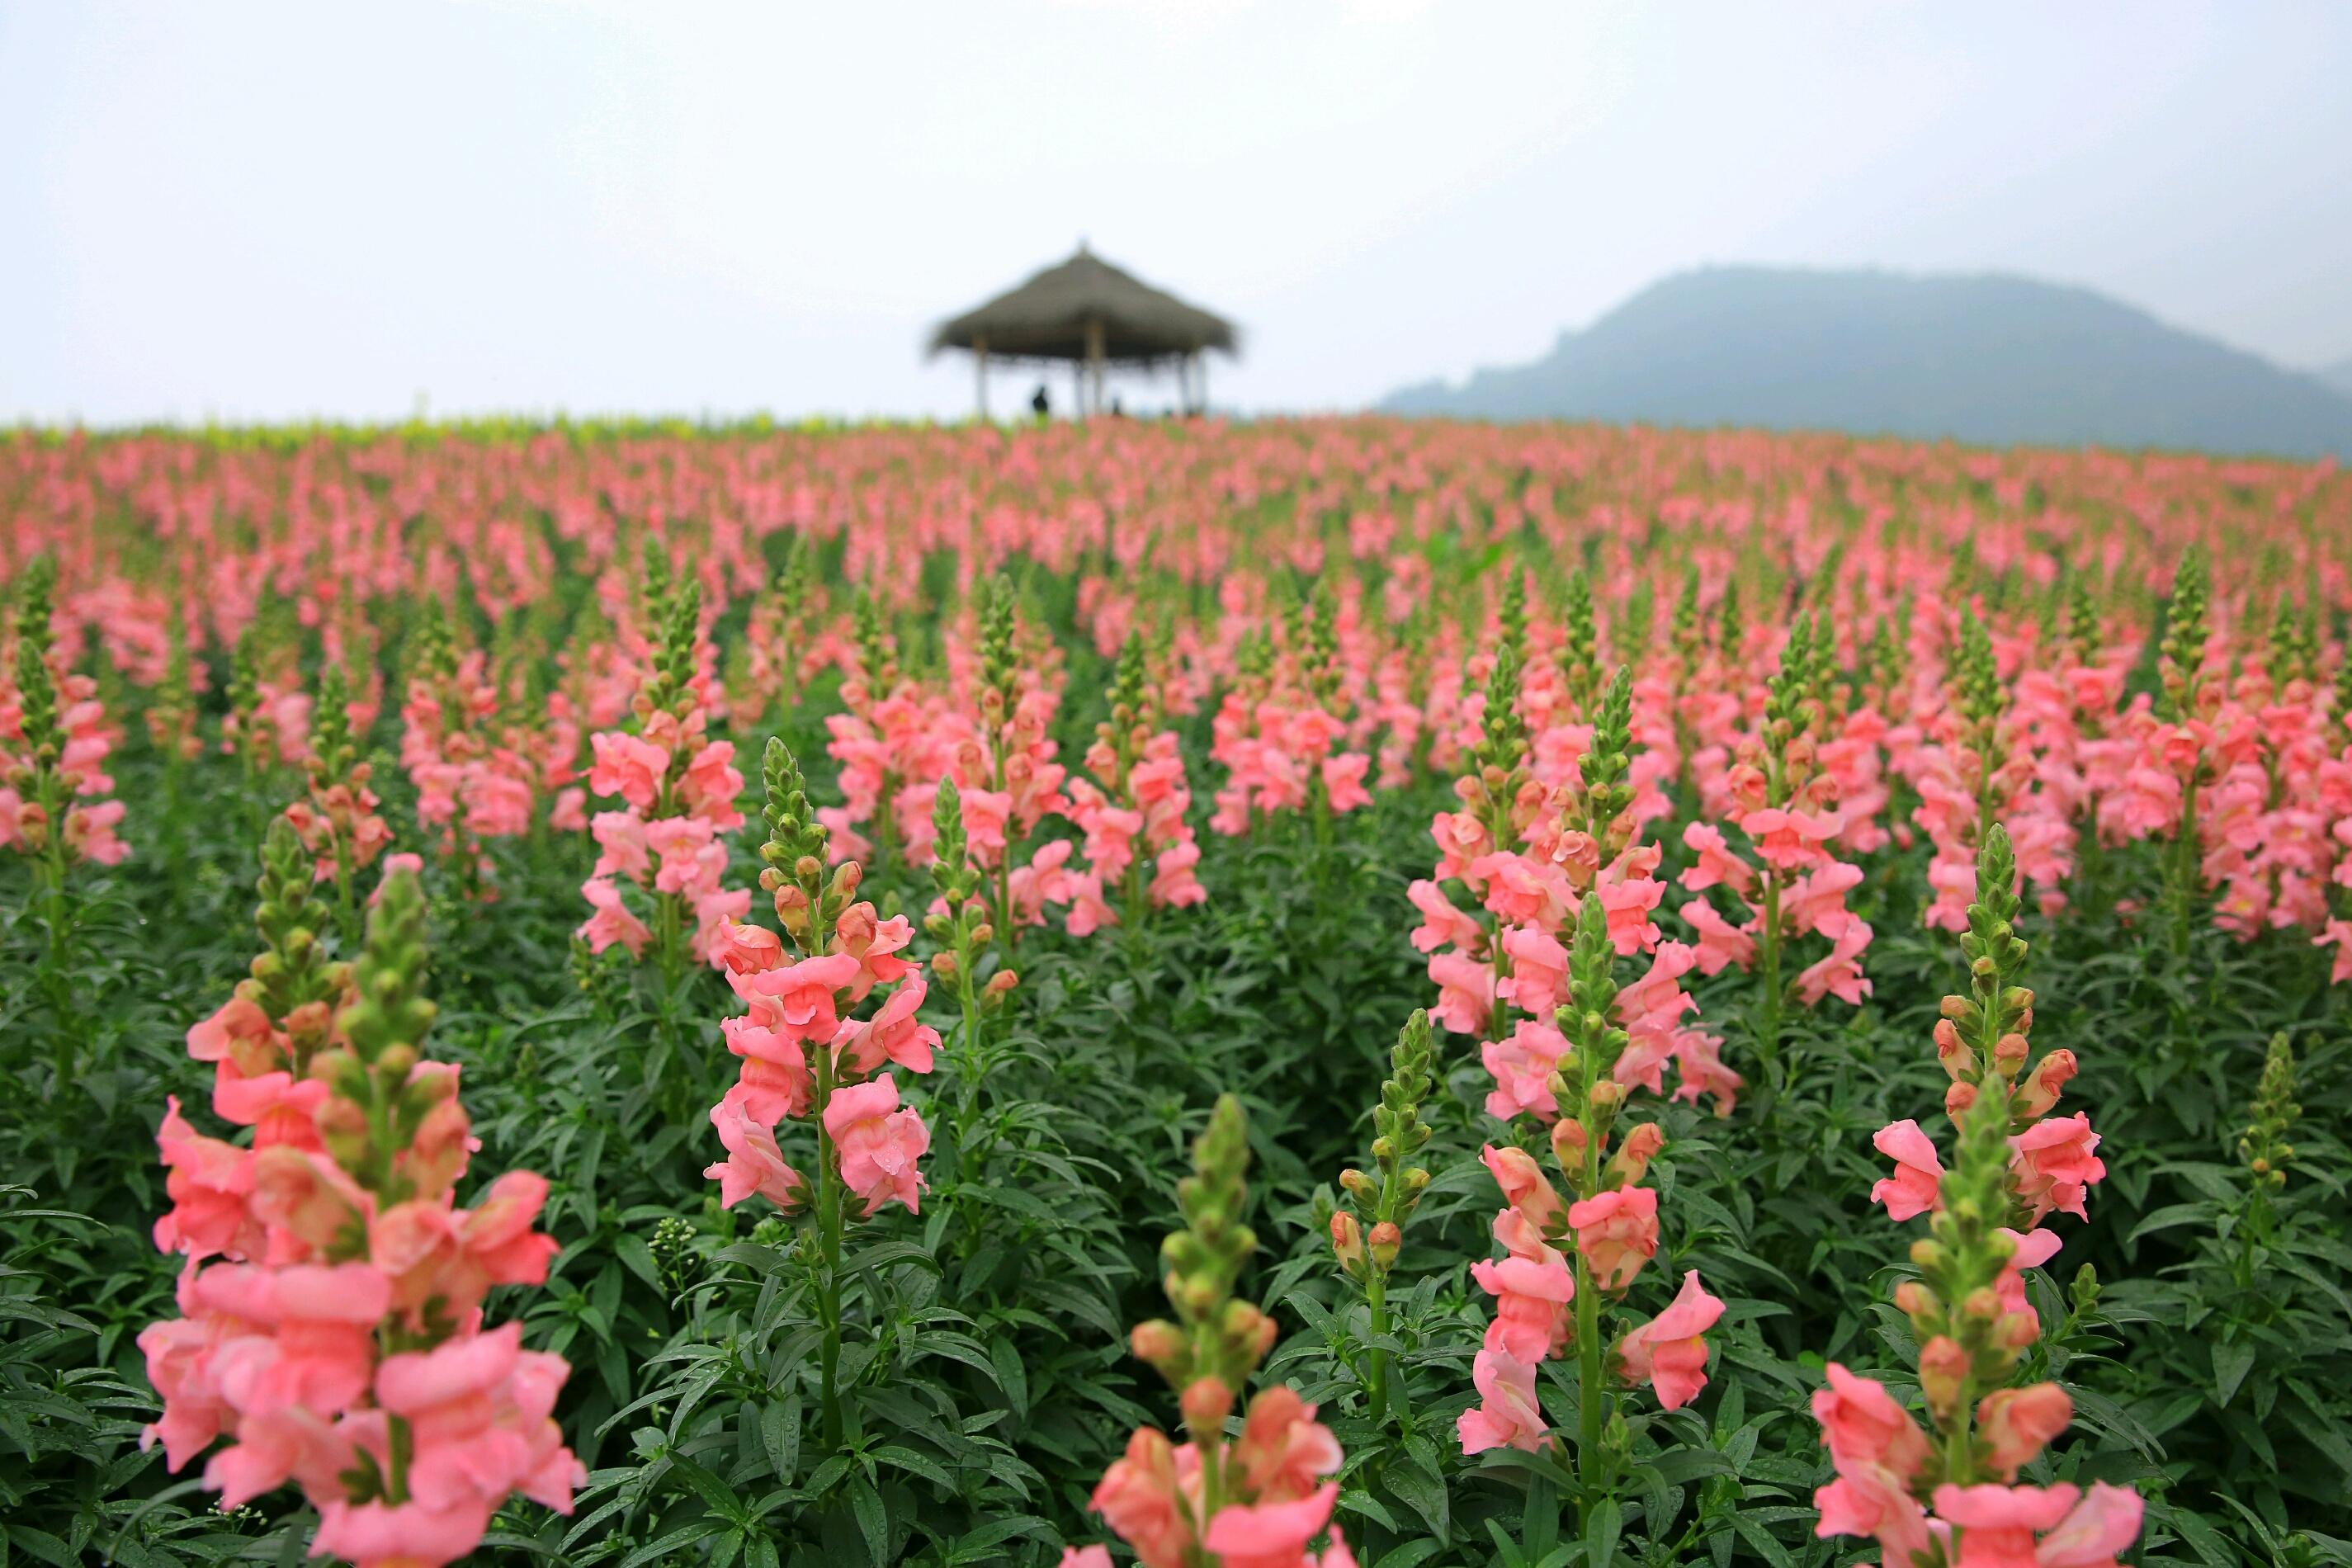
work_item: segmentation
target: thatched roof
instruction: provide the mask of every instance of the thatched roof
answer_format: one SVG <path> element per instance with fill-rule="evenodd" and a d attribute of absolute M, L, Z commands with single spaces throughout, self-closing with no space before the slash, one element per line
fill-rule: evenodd
<path fill-rule="evenodd" d="M 1238 337 L 1230 322 L 1153 288 L 1095 256 L 1082 244 L 1071 259 L 1040 271 L 1016 288 L 940 326 L 930 338 L 929 352 L 984 345 L 990 356 L 1080 361 L 1087 356 L 1087 322 L 1097 320 L 1102 325 L 1104 356 L 1110 361 L 1154 361 L 1214 349 L 1234 354 Z"/>

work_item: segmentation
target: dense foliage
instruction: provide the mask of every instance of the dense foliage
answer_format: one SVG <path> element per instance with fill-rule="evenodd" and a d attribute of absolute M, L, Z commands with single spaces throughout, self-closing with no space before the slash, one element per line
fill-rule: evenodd
<path fill-rule="evenodd" d="M 1714 435 L 1358 422 L 1148 426 L 1024 430 L 496 427 L 10 437 L 0 444 L 0 1562 L 442 1561 L 462 1552 L 584 1563 L 1048 1563 L 1095 1542 L 1149 1563 L 1824 1565 L 1855 1553 L 1975 1564 L 2317 1563 L 2352 1556 L 2352 1321 L 2345 987 L 2352 973 L 2352 483 L 2330 468 Z M 295 1384 L 188 1365 L 229 1339 Z M 395 1268 L 392 1213 L 444 1238 Z M 331 1310 L 291 1303 L 335 1268 Z"/>

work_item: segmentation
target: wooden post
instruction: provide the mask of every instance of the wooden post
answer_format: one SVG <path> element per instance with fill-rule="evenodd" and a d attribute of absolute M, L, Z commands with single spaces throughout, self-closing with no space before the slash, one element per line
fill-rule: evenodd
<path fill-rule="evenodd" d="M 974 346 L 976 374 L 976 416 L 983 423 L 989 419 L 988 393 L 988 353 L 985 336 L 975 338 Z"/>
<path fill-rule="evenodd" d="M 1091 395 L 1090 413 L 1100 413 L 1102 405 L 1105 350 L 1105 336 L 1102 321 L 1097 318 L 1090 318 L 1086 324 L 1086 344 L 1087 363 Z"/>
<path fill-rule="evenodd" d="M 1195 413 L 1205 416 L 1209 408 L 1208 384 L 1206 370 L 1207 364 L 1205 350 L 1193 354 L 1195 372 Z"/>

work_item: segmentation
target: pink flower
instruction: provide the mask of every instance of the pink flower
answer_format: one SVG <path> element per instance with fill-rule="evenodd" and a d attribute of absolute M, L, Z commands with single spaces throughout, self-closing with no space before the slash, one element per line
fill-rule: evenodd
<path fill-rule="evenodd" d="M 2087 1114 L 2079 1111 L 2071 1117 L 2046 1119 L 2011 1139 L 2012 1178 L 2019 1196 L 2031 1207 L 2033 1224 L 2055 1209 L 2085 1218 L 2087 1187 L 2103 1180 L 2106 1168 L 2095 1153 L 2100 1136 L 2092 1130 Z"/>
<path fill-rule="evenodd" d="M 1885 1205 L 1890 1217 L 1899 1222 L 1941 1207 L 1940 1184 L 1943 1171 L 1936 1146 L 1913 1120 L 1904 1119 L 1890 1124 L 1873 1136 L 1874 1148 L 1897 1163 L 1895 1173 L 1873 1185 L 1871 1200 Z"/>
<path fill-rule="evenodd" d="M 1989 1462 L 2006 1479 L 2013 1479 L 2017 1469 L 2038 1455 L 2050 1441 L 2065 1430 L 2072 1418 L 2072 1400 L 2057 1384 L 2045 1382 L 2022 1388 L 2003 1388 L 1981 1400 L 1976 1413 L 1979 1435 L 1990 1447 Z"/>
<path fill-rule="evenodd" d="M 597 877 L 621 876 L 642 884 L 651 867 L 644 819 L 633 811 L 599 811 L 589 824 L 590 832 L 602 851 L 593 869 Z"/>
<path fill-rule="evenodd" d="M 928 1148 L 930 1135 L 917 1111 L 899 1108 L 895 1080 L 887 1073 L 872 1081 L 835 1089 L 823 1115 L 824 1129 L 836 1146 L 842 1179 L 865 1203 L 864 1214 L 870 1215 L 887 1202 L 898 1201 L 912 1212 L 919 1212 L 919 1192 L 925 1184 L 916 1163 Z"/>
<path fill-rule="evenodd" d="M 1299 1568 L 1307 1542 L 1325 1529 L 1339 1495 L 1338 1482 L 1328 1482 L 1308 1496 L 1284 1502 L 1225 1505 L 1210 1521 L 1202 1544 L 1217 1555 L 1225 1568 Z"/>
<path fill-rule="evenodd" d="M 1655 1253 L 1658 1245 L 1657 1194 L 1654 1189 L 1635 1187 L 1607 1190 L 1570 1205 L 1568 1217 L 1576 1233 L 1577 1245 L 1599 1289 L 1613 1293 L 1628 1287 L 1644 1262 Z"/>
<path fill-rule="evenodd" d="M 1568 958 L 1567 949 L 1546 931 L 1535 926 L 1516 926 L 1504 929 L 1498 943 L 1510 962 L 1510 973 L 1496 981 L 1495 987 L 1496 996 L 1539 1018 L 1549 1019 L 1558 1005 L 1566 983 Z"/>
<path fill-rule="evenodd" d="M 1703 1334 L 1719 1320 L 1725 1304 L 1706 1290 L 1696 1269 L 1687 1272 L 1675 1300 L 1654 1319 L 1630 1331 L 1618 1344 L 1620 1372 L 1632 1381 L 1652 1383 L 1664 1409 L 1675 1410 L 1689 1403 L 1707 1384 L 1705 1373 L 1708 1353 Z"/>
<path fill-rule="evenodd" d="M 2042 1488 L 1986 1483 L 1966 1486 L 1946 1483 L 1936 1488 L 1931 1500 L 1937 1520 L 1959 1531 L 1959 1546 L 1955 1568 L 2040 1568 L 2034 1536 L 2059 1524 L 2073 1510 L 2081 1493 L 2071 1483 Z"/>
<path fill-rule="evenodd" d="M 2134 1490 L 2095 1480 L 2083 1499 L 2039 1542 L 2036 1558 L 2040 1568 L 2118 1568 L 2118 1556 L 2138 1534 L 2144 1510 L 2143 1499 Z"/>
<path fill-rule="evenodd" d="M 904 914 L 878 921 L 872 904 L 861 902 L 851 905 L 835 924 L 831 945 L 832 951 L 857 958 L 861 973 L 848 987 L 850 1002 L 862 1001 L 875 985 L 892 984 L 912 971 L 913 964 L 901 955 L 911 941 L 911 923 Z"/>
<path fill-rule="evenodd" d="M 869 1020 L 844 1020 L 831 1043 L 836 1060 L 845 1060 L 857 1074 L 871 1074 L 885 1059 L 916 1073 L 929 1073 L 933 1066 L 933 1053 L 940 1042 L 937 1030 L 920 1023 L 918 1014 L 926 994 L 925 982 L 918 975 L 894 992 Z"/>
<path fill-rule="evenodd" d="M 721 967 L 732 973 L 760 973 L 781 966 L 783 963 L 782 940 L 775 932 L 761 925 L 724 921 L 714 931 L 709 942 L 709 954 L 714 967 Z"/>
<path fill-rule="evenodd" d="M 1100 1544 L 1092 1544 L 1082 1547 L 1066 1547 L 1056 1568 L 1114 1568 L 1113 1561 L 1107 1547 Z"/>
<path fill-rule="evenodd" d="M 363 1568 L 442 1568 L 472 1552 L 486 1532 L 494 1510 L 491 1505 L 470 1500 L 445 1509 L 431 1509 L 420 1502 L 352 1504 L 338 1500 L 324 1504 L 311 1543 L 311 1554 L 346 1558 Z"/>
<path fill-rule="evenodd" d="M 1557 1116 L 1559 1109 L 1549 1080 L 1570 1050 L 1569 1043 L 1557 1028 L 1530 1017 L 1517 1021 L 1511 1035 L 1501 1040 L 1486 1042 L 1481 1047 L 1482 1060 L 1497 1085 L 1488 1095 L 1486 1106 L 1488 1114 L 1505 1121 L 1529 1110 L 1547 1121 Z"/>
<path fill-rule="evenodd" d="M 1906 1410 L 1877 1381 L 1853 1373 L 1840 1363 L 1831 1363 L 1826 1368 L 1827 1386 L 1814 1393 L 1811 1408 L 1822 1431 L 1822 1438 L 1842 1471 L 1851 1466 L 1864 1465 L 1881 1468 L 1905 1484 L 1926 1464 L 1931 1453 L 1931 1442 Z"/>
<path fill-rule="evenodd" d="M 729 983 L 747 1005 L 747 1017 L 760 1027 L 795 1041 L 830 1042 L 838 1028 L 837 995 L 851 986 L 862 972 L 858 958 L 843 952 L 811 957 L 776 969 L 748 974 L 729 973 Z"/>
<path fill-rule="evenodd" d="M 366 1262 L 334 1265 L 298 1265 L 272 1269 L 247 1264 L 214 1264 L 196 1278 L 194 1293 L 200 1309 L 265 1326 L 270 1332 L 231 1340 L 216 1353 L 215 1373 L 226 1402 L 244 1415 L 298 1405 L 325 1418 L 342 1413 L 367 1389 L 374 1361 L 374 1331 L 392 1306 L 391 1284 L 384 1272 Z"/>
<path fill-rule="evenodd" d="M 1452 903 L 1435 882 L 1425 879 L 1412 881 L 1407 889 L 1409 900 L 1423 917 L 1423 922 L 1412 934 L 1411 941 L 1417 950 L 1426 954 L 1448 946 L 1472 950 L 1483 940 L 1483 929 L 1478 921 Z M 2352 922 L 2346 922 L 2348 930 L 2352 930 Z"/>
<path fill-rule="evenodd" d="M 1519 1148 L 1483 1145 L 1480 1156 L 1500 1187 L 1507 1205 L 1519 1214 L 1539 1237 L 1556 1233 L 1566 1219 L 1566 1208 L 1534 1157 Z"/>
<path fill-rule="evenodd" d="M 1516 1360 L 1490 1345 L 1478 1351 L 1474 1360 L 1474 1383 L 1482 1403 L 1463 1411 L 1457 1418 L 1457 1435 L 1465 1457 L 1506 1446 L 1534 1453 L 1552 1440 L 1537 1399 L 1534 1363 Z"/>
<path fill-rule="evenodd" d="M 1843 819 L 1836 811 L 1815 813 L 1795 808 L 1767 807 L 1748 812 L 1739 821 L 1740 829 L 1748 835 L 1760 858 L 1781 871 L 1800 869 L 1825 858 L 1824 845 L 1843 829 Z"/>
<path fill-rule="evenodd" d="M 1559 927 L 1570 910 L 1573 896 L 1564 875 L 1558 868 L 1511 851 L 1497 851 L 1481 857 L 1468 868 L 1465 878 L 1473 887 L 1484 886 L 1484 906 L 1503 923 L 1552 929 Z"/>
<path fill-rule="evenodd" d="M 1832 994 L 1850 1005 L 1857 1005 L 1873 991 L 1872 984 L 1864 974 L 1857 961 L 1873 938 L 1872 928 L 1865 922 L 1850 917 L 1834 939 L 1832 952 L 1801 972 L 1794 981 L 1794 990 L 1806 1005 L 1817 1005 L 1824 994 Z"/>
<path fill-rule="evenodd" d="M 1513 1254 L 1500 1260 L 1479 1260 L 1472 1263 L 1473 1280 L 1496 1300 L 1496 1315 L 1488 1326 L 1485 1343 L 1520 1362 L 1538 1363 L 1567 1344 L 1570 1334 L 1568 1306 L 1575 1293 L 1574 1279 L 1563 1255 L 1542 1242 L 1539 1232 L 1507 1207 L 1498 1216 L 1495 1232 Z"/>
<path fill-rule="evenodd" d="M 1827 1366 L 1828 1386 L 1815 1392 L 1811 1405 L 1839 1477 L 1814 1493 L 1821 1517 L 1815 1532 L 1822 1538 L 1843 1534 L 1874 1536 L 1890 1564 L 1908 1563 L 1929 1544 L 1930 1533 L 1926 1515 L 1909 1489 L 1932 1454 L 1930 1441 L 1906 1410 L 1875 1381 L 1852 1373 L 1835 1362 Z"/>
<path fill-rule="evenodd" d="M 1801 935 L 1815 931 L 1835 940 L 1855 918 L 1844 906 L 1844 896 L 1864 879 L 1861 867 L 1834 860 L 1792 883 L 1782 894 L 1780 909 L 1785 928 L 1790 934 Z"/>
<path fill-rule="evenodd" d="M 1429 978 L 1441 988 L 1438 1003 L 1429 1010 L 1432 1020 L 1455 1033 L 1482 1035 L 1493 1012 L 1495 994 L 1494 973 L 1486 963 L 1460 952 L 1434 953 L 1428 961 Z"/>
<path fill-rule="evenodd" d="M 590 737 L 593 759 L 589 778 L 589 790 L 599 795 L 619 795 L 640 814 L 653 809 L 672 760 L 669 751 L 638 737 L 619 732 L 599 731 Z"/>
<path fill-rule="evenodd" d="M 741 773 L 732 766 L 733 743 L 722 741 L 706 743 L 691 759 L 678 791 L 684 809 L 709 822 L 716 829 L 725 833 L 741 826 L 744 817 L 736 804 L 745 784 Z"/>
<path fill-rule="evenodd" d="M 1694 894 L 1722 884 L 1745 896 L 1755 888 L 1755 871 L 1729 847 L 1719 828 L 1696 821 L 1686 826 L 1682 836 L 1684 845 L 1697 853 L 1697 863 L 1680 876 L 1681 886 Z"/>
<path fill-rule="evenodd" d="M 222 1252 L 241 1258 L 256 1255 L 264 1244 L 260 1226 L 249 1215 L 247 1201 L 254 1188 L 252 1152 L 199 1134 L 182 1116 L 177 1097 L 167 1097 L 167 1110 L 156 1140 L 169 1173 L 165 1189 L 175 1206 L 155 1223 L 153 1234 L 156 1246 L 163 1252 L 184 1252 L 194 1260 Z"/>
<path fill-rule="evenodd" d="M 1324 758 L 1319 767 L 1330 811 L 1343 813 L 1370 805 L 1371 798 L 1363 782 L 1371 759 L 1368 753 L 1352 752 Z"/>
<path fill-rule="evenodd" d="M 652 939 L 652 931 L 626 907 L 615 884 L 607 877 L 594 877 L 583 884 L 581 892 L 594 912 L 578 930 L 593 952 L 601 952 L 618 942 L 634 956 L 641 954 Z"/>
<path fill-rule="evenodd" d="M 806 1199 L 808 1184 L 784 1160 L 772 1132 L 751 1116 L 740 1085 L 710 1110 L 709 1118 L 729 1154 L 727 1159 L 706 1168 L 704 1175 L 721 1184 L 721 1206 L 731 1207 L 756 1193 L 787 1212 Z"/>
<path fill-rule="evenodd" d="M 1180 1498 L 1179 1457 L 1165 1436 L 1146 1426 L 1133 1433 L 1124 1456 L 1108 1468 L 1089 1500 L 1089 1507 L 1132 1549 L 1145 1568 L 1182 1568 L 1194 1543 L 1190 1522 L 1191 1504 Z M 1198 1460 L 1188 1444 L 1185 1450 L 1197 1469 Z"/>
<path fill-rule="evenodd" d="M 1696 898 L 1682 904 L 1676 912 L 1698 937 L 1697 965 L 1704 975 L 1713 976 L 1730 965 L 1745 970 L 1753 967 L 1757 957 L 1757 941 L 1744 929 L 1732 927 L 1706 900 Z"/>
<path fill-rule="evenodd" d="M 1615 951 L 1620 957 L 1651 950 L 1658 940 L 1659 929 L 1650 919 L 1651 912 L 1658 907 L 1664 892 L 1664 885 L 1645 876 L 1636 879 L 1600 885 L 1595 890 L 1607 912 L 1608 933 Z"/>

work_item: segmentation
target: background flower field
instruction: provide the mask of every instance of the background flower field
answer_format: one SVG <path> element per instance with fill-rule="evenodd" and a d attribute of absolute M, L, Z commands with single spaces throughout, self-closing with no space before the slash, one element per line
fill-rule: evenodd
<path fill-rule="evenodd" d="M 452 1558 L 369 1528 L 479 1509 L 481 1558 L 597 1563 L 1041 1563 L 1105 1542 L 1117 1562 L 1811 1565 L 1887 1553 L 1974 1564 L 2319 1563 L 2352 1556 L 2352 1308 L 2343 1143 L 2352 950 L 2352 481 L 2329 465 L 1959 448 L 1827 437 L 1347 421 L 1149 423 L 1024 428 L 512 426 L 11 437 L 0 441 L 0 568 L 11 603 L 0 721 L 0 1562 Z M 412 1302 L 367 1310 L 341 1394 L 289 1394 L 285 1464 L 263 1464 L 259 1394 L 180 1394 L 171 1322 L 259 1338 L 204 1271 L 339 1266 L 402 1283 L 376 1220 L 410 1201 L 475 1225 Z M 456 1352 L 504 1356 L 461 1452 L 513 1469 L 493 1497 L 428 1494 L 401 1378 Z M 203 1487 L 215 1436 L 258 1481 L 224 1512 Z M 302 1231 L 287 1179 L 363 1217 Z"/>

